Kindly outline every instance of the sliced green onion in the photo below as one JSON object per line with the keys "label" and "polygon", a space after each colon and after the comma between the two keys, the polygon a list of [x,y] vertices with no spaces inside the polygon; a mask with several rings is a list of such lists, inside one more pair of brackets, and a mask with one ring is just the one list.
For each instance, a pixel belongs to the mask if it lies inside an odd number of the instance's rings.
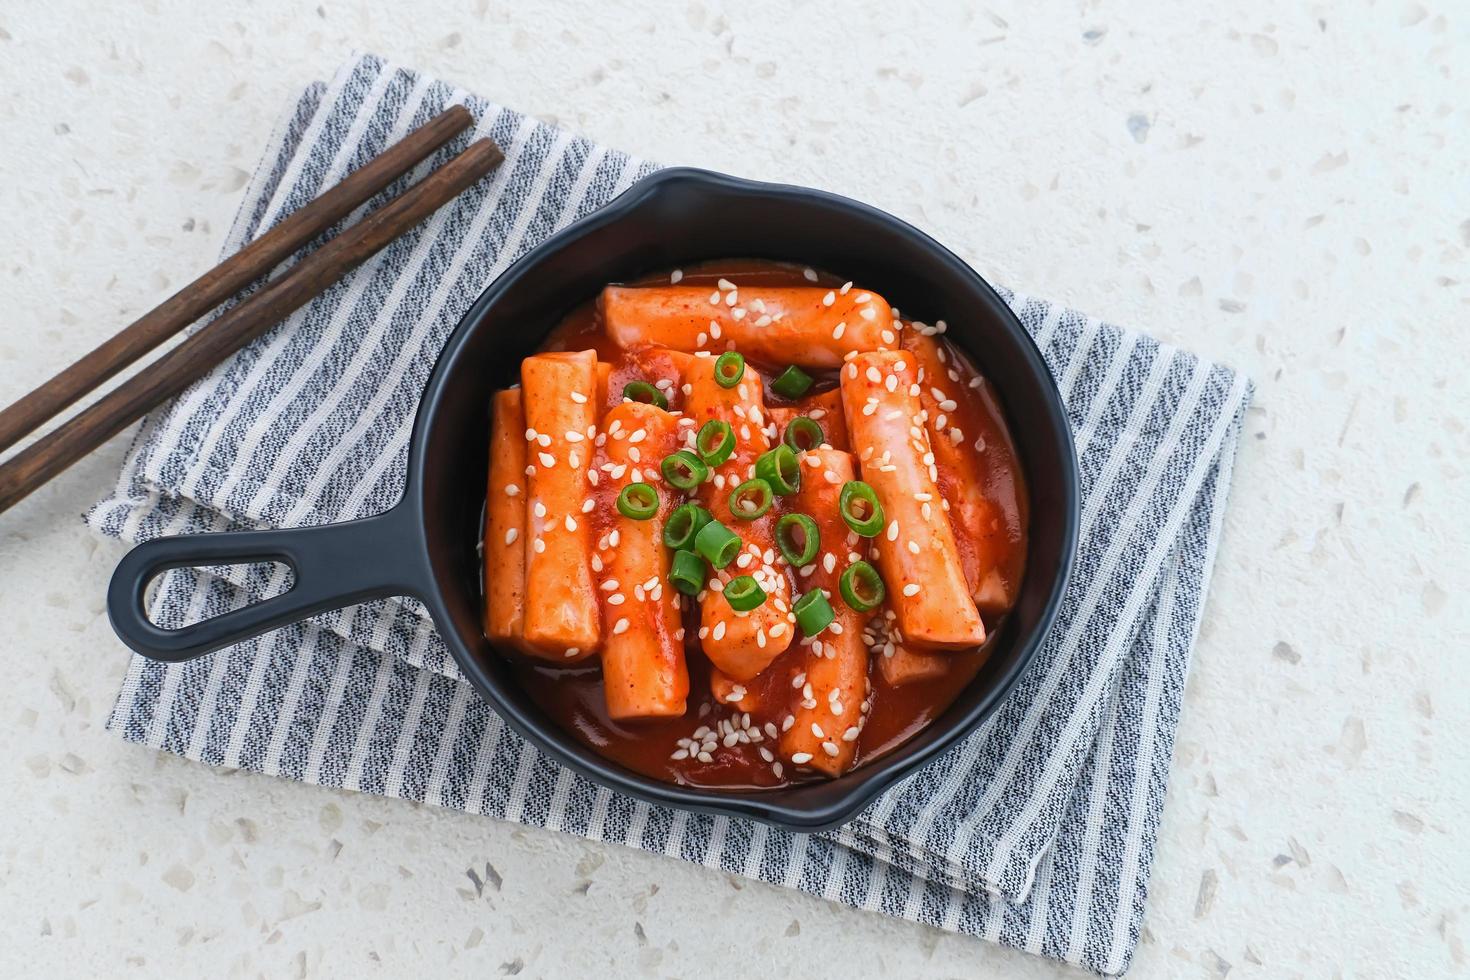
{"label": "sliced green onion", "polygon": [[742,355],[733,351],[727,351],[716,359],[714,367],[714,378],[720,386],[728,389],[736,386],[742,378],[745,368],[745,362]]}
{"label": "sliced green onion", "polygon": [[741,537],[717,520],[710,519],[696,534],[694,542],[695,550],[707,560],[715,569],[722,569],[734,560],[741,547]]}
{"label": "sliced green onion", "polygon": [[798,627],[804,635],[813,636],[825,630],[835,619],[835,613],[821,589],[817,588],[806,593],[797,600],[793,608]]}
{"label": "sliced green onion", "polygon": [[630,400],[654,405],[659,408],[667,410],[668,406],[667,397],[653,385],[645,381],[637,380],[625,384],[623,391],[623,398]]}
{"label": "sliced green onion", "polygon": [[[781,553],[793,567],[803,567],[814,560],[820,547],[820,535],[817,523],[809,516],[799,513],[791,513],[782,516],[777,522],[775,534],[776,542]],[[796,541],[796,531],[800,528],[800,546]]]}
{"label": "sliced green onion", "polygon": [[716,419],[706,422],[700,429],[696,437],[696,450],[703,461],[711,467],[717,467],[726,461],[732,453],[736,444],[735,436],[732,428],[728,422]]}
{"label": "sliced green onion", "polygon": [[813,378],[807,374],[795,365],[790,365],[772,382],[771,387],[773,392],[786,398],[794,400],[803,396],[813,385]]}
{"label": "sliced green onion", "polygon": [[675,509],[670,515],[663,529],[663,543],[670,548],[687,550],[693,548],[696,536],[703,527],[713,519],[711,514],[704,508],[694,503],[686,503]]}
{"label": "sliced green onion", "polygon": [[795,416],[786,426],[783,442],[797,452],[801,452],[818,448],[825,442],[825,434],[819,423],[808,416]]}
{"label": "sliced green onion", "polygon": [[764,603],[767,597],[766,593],[751,575],[742,575],[732,579],[724,586],[723,594],[730,607],[738,612],[753,610]]}
{"label": "sliced green onion", "polygon": [[800,465],[792,448],[784,443],[758,457],[755,470],[757,477],[766,481],[776,495],[789,495],[799,491],[801,480]]}
{"label": "sliced green onion", "polygon": [[729,507],[733,517],[742,520],[753,520],[768,512],[773,502],[772,486],[765,479],[755,478],[741,484],[729,495]]}
{"label": "sliced green onion", "polygon": [[847,481],[839,494],[839,509],[844,520],[853,531],[865,537],[874,537],[880,533],[884,524],[884,514],[875,492],[870,485],[862,481]]}
{"label": "sliced green onion", "polygon": [[678,591],[687,595],[695,595],[704,587],[707,570],[706,562],[697,555],[687,550],[679,550],[674,553],[669,576],[669,580]]}
{"label": "sliced green onion", "polygon": [[665,480],[677,488],[686,491],[694,489],[709,476],[709,468],[693,453],[687,450],[679,450],[663,459],[660,467]]}
{"label": "sliced green onion", "polygon": [[878,572],[869,562],[859,560],[850,565],[842,574],[839,581],[840,592],[845,602],[857,612],[869,612],[883,602],[886,592],[884,584]]}
{"label": "sliced green onion", "polygon": [[659,506],[659,498],[657,492],[649,483],[635,482],[624,487],[617,496],[616,506],[620,514],[634,520],[648,520],[656,514]]}

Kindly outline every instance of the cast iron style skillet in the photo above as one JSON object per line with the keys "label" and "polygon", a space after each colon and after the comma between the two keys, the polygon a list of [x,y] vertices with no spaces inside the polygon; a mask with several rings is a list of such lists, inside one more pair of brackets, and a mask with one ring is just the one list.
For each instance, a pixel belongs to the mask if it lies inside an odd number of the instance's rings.
{"label": "cast iron style skillet", "polygon": [[[1078,481],[1071,435],[1055,385],[1038,351],[1006,304],[960,259],[917,229],[885,213],[841,197],[800,187],[756,183],[693,169],[656,172],[610,204],[529,252],[483,292],[449,339],[418,408],[403,499],[386,513],[340,525],[160,538],[143,544],[124,557],[111,581],[107,605],[114,628],[129,647],[150,658],[173,662],[193,658],[328,609],[395,594],[422,599],[460,668],[495,710],[541,750],[597,782],[653,803],[761,820],[792,830],[813,831],[841,825],[884,789],[968,735],[997,706],[1026,667],[1054,618],[1069,575],[1078,525]],[[935,721],[896,751],[835,780],[743,793],[672,785],[631,772],[597,755],[554,724],[517,686],[509,666],[482,634],[480,571],[476,548],[487,479],[490,394],[518,381],[518,367],[563,315],[610,283],[702,260],[760,256],[834,271],[874,290],[917,320],[947,319],[949,337],[974,359],[1002,400],[1031,492],[1029,550],[1024,582],[988,661],[965,691]],[[150,580],[167,568],[271,560],[292,567],[297,581],[287,593],[179,630],[162,630],[145,619],[142,600]]]}

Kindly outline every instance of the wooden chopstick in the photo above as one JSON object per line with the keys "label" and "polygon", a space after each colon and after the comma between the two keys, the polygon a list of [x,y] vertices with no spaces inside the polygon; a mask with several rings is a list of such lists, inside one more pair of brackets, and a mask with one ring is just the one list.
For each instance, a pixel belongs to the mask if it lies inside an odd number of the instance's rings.
{"label": "wooden chopstick", "polygon": [[491,171],[504,158],[499,148],[489,139],[481,139],[402,194],[304,257],[290,270],[186,340],[89,407],[0,466],[0,513],[7,509],[151,409],[180,392],[224,359],[336,282],[341,277]]}
{"label": "wooden chopstick", "polygon": [[274,228],[198,278],[45,383],[0,412],[0,453],[131,363],[264,274],[404,174],[471,124],[474,116],[462,105],[442,112],[279,223]]}

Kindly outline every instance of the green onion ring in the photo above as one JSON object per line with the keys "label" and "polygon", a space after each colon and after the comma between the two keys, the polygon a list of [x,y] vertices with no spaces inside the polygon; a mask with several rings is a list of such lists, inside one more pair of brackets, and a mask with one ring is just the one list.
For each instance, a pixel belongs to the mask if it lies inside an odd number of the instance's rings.
{"label": "green onion ring", "polygon": [[742,355],[733,351],[727,351],[716,359],[714,367],[714,377],[717,384],[724,388],[734,388],[742,379],[745,368],[745,362]]}
{"label": "green onion ring", "polygon": [[728,501],[732,516],[740,520],[753,520],[762,516],[770,510],[773,500],[772,486],[765,480],[758,477],[741,483],[729,496]]}
{"label": "green onion ring", "polygon": [[623,399],[650,404],[662,409],[668,410],[668,401],[664,394],[647,381],[637,380],[626,383],[623,390]]}
{"label": "green onion ring", "polygon": [[[877,536],[882,530],[884,523],[884,512],[872,487],[864,481],[847,481],[839,493],[839,509],[844,520],[851,529],[858,534],[869,538]],[[860,506],[867,512],[865,517],[858,507]]]}
{"label": "green onion ring", "polygon": [[857,612],[869,612],[883,602],[886,592],[881,576],[869,562],[860,560],[850,565],[842,574],[839,581],[840,592],[845,602]]}
{"label": "green onion ring", "polygon": [[619,492],[616,503],[619,513],[628,518],[641,521],[650,519],[657,513],[659,506],[659,497],[657,491],[649,483],[635,482],[627,485]]}
{"label": "green onion ring", "polygon": [[813,636],[825,630],[835,619],[835,612],[819,587],[802,595],[793,606],[798,628],[807,636]]}
{"label": "green onion ring", "polygon": [[800,466],[794,450],[784,443],[758,457],[755,470],[756,476],[769,484],[773,492],[778,495],[789,495],[798,491],[801,483]]}
{"label": "green onion ring", "polygon": [[694,539],[695,550],[707,560],[716,569],[723,569],[737,556],[742,543],[740,537],[720,522],[712,519],[699,530]]}
{"label": "green onion ring", "polygon": [[[788,513],[779,519],[776,526],[775,535],[777,545],[781,553],[793,567],[803,567],[814,560],[820,548],[820,534],[816,521],[808,515],[797,513]],[[797,528],[801,528],[802,542],[800,549],[796,547],[793,532]]]}
{"label": "green onion ring", "polygon": [[698,487],[709,475],[709,469],[697,455],[687,450],[679,450],[663,459],[660,468],[665,480],[678,489],[688,491]]}
{"label": "green onion ring", "polygon": [[687,550],[693,548],[696,536],[703,527],[713,519],[711,514],[704,508],[695,503],[685,503],[671,513],[663,529],[663,543],[670,548]]}
{"label": "green onion ring", "polygon": [[732,579],[724,586],[723,595],[732,609],[738,612],[748,611],[756,608],[765,602],[767,596],[765,592],[751,575],[742,575]]}
{"label": "green onion ring", "polygon": [[783,442],[795,451],[800,452],[816,449],[826,441],[825,434],[820,424],[808,416],[803,415],[792,418],[786,427]]}
{"label": "green onion ring", "polygon": [[704,560],[692,552],[685,550],[675,551],[669,576],[669,580],[678,591],[686,595],[695,595],[704,587],[707,570]]}
{"label": "green onion ring", "polygon": [[804,395],[813,385],[813,378],[796,365],[790,365],[770,384],[773,392],[785,398],[793,400],[798,399]]}
{"label": "green onion ring", "polygon": [[696,437],[696,452],[709,467],[716,467],[724,463],[734,451],[736,442],[733,430],[729,423],[722,420],[715,419],[707,422],[701,427]]}

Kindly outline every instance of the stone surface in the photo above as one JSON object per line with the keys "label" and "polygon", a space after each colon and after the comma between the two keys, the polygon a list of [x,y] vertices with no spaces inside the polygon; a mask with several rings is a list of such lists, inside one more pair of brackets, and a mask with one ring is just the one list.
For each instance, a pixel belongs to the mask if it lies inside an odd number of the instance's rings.
{"label": "stone surface", "polygon": [[[473,0],[451,5],[259,2],[83,4],[14,0],[0,10],[0,401],[17,396],[212,263],[248,171],[287,97],[361,46],[651,158],[818,185],[871,201],[927,228],[996,280],[1143,329],[1248,371],[1258,383],[1184,714],[1136,976],[1446,976],[1470,972],[1469,671],[1470,587],[1470,387],[1465,366],[1470,289],[1470,11],[1453,2],[1171,4],[889,2],[847,6],[842,21],[815,3],[563,3],[545,8]],[[0,520],[0,628],[7,669],[0,690],[0,966],[7,975],[396,973],[449,969],[485,975],[700,975],[736,963],[746,975],[1042,977],[1075,972],[1049,962],[641,853],[407,804],[210,770],[121,744],[101,728],[126,659],[101,609],[105,582],[122,548],[90,537],[75,516],[109,486],[125,444],[121,437]]]}

